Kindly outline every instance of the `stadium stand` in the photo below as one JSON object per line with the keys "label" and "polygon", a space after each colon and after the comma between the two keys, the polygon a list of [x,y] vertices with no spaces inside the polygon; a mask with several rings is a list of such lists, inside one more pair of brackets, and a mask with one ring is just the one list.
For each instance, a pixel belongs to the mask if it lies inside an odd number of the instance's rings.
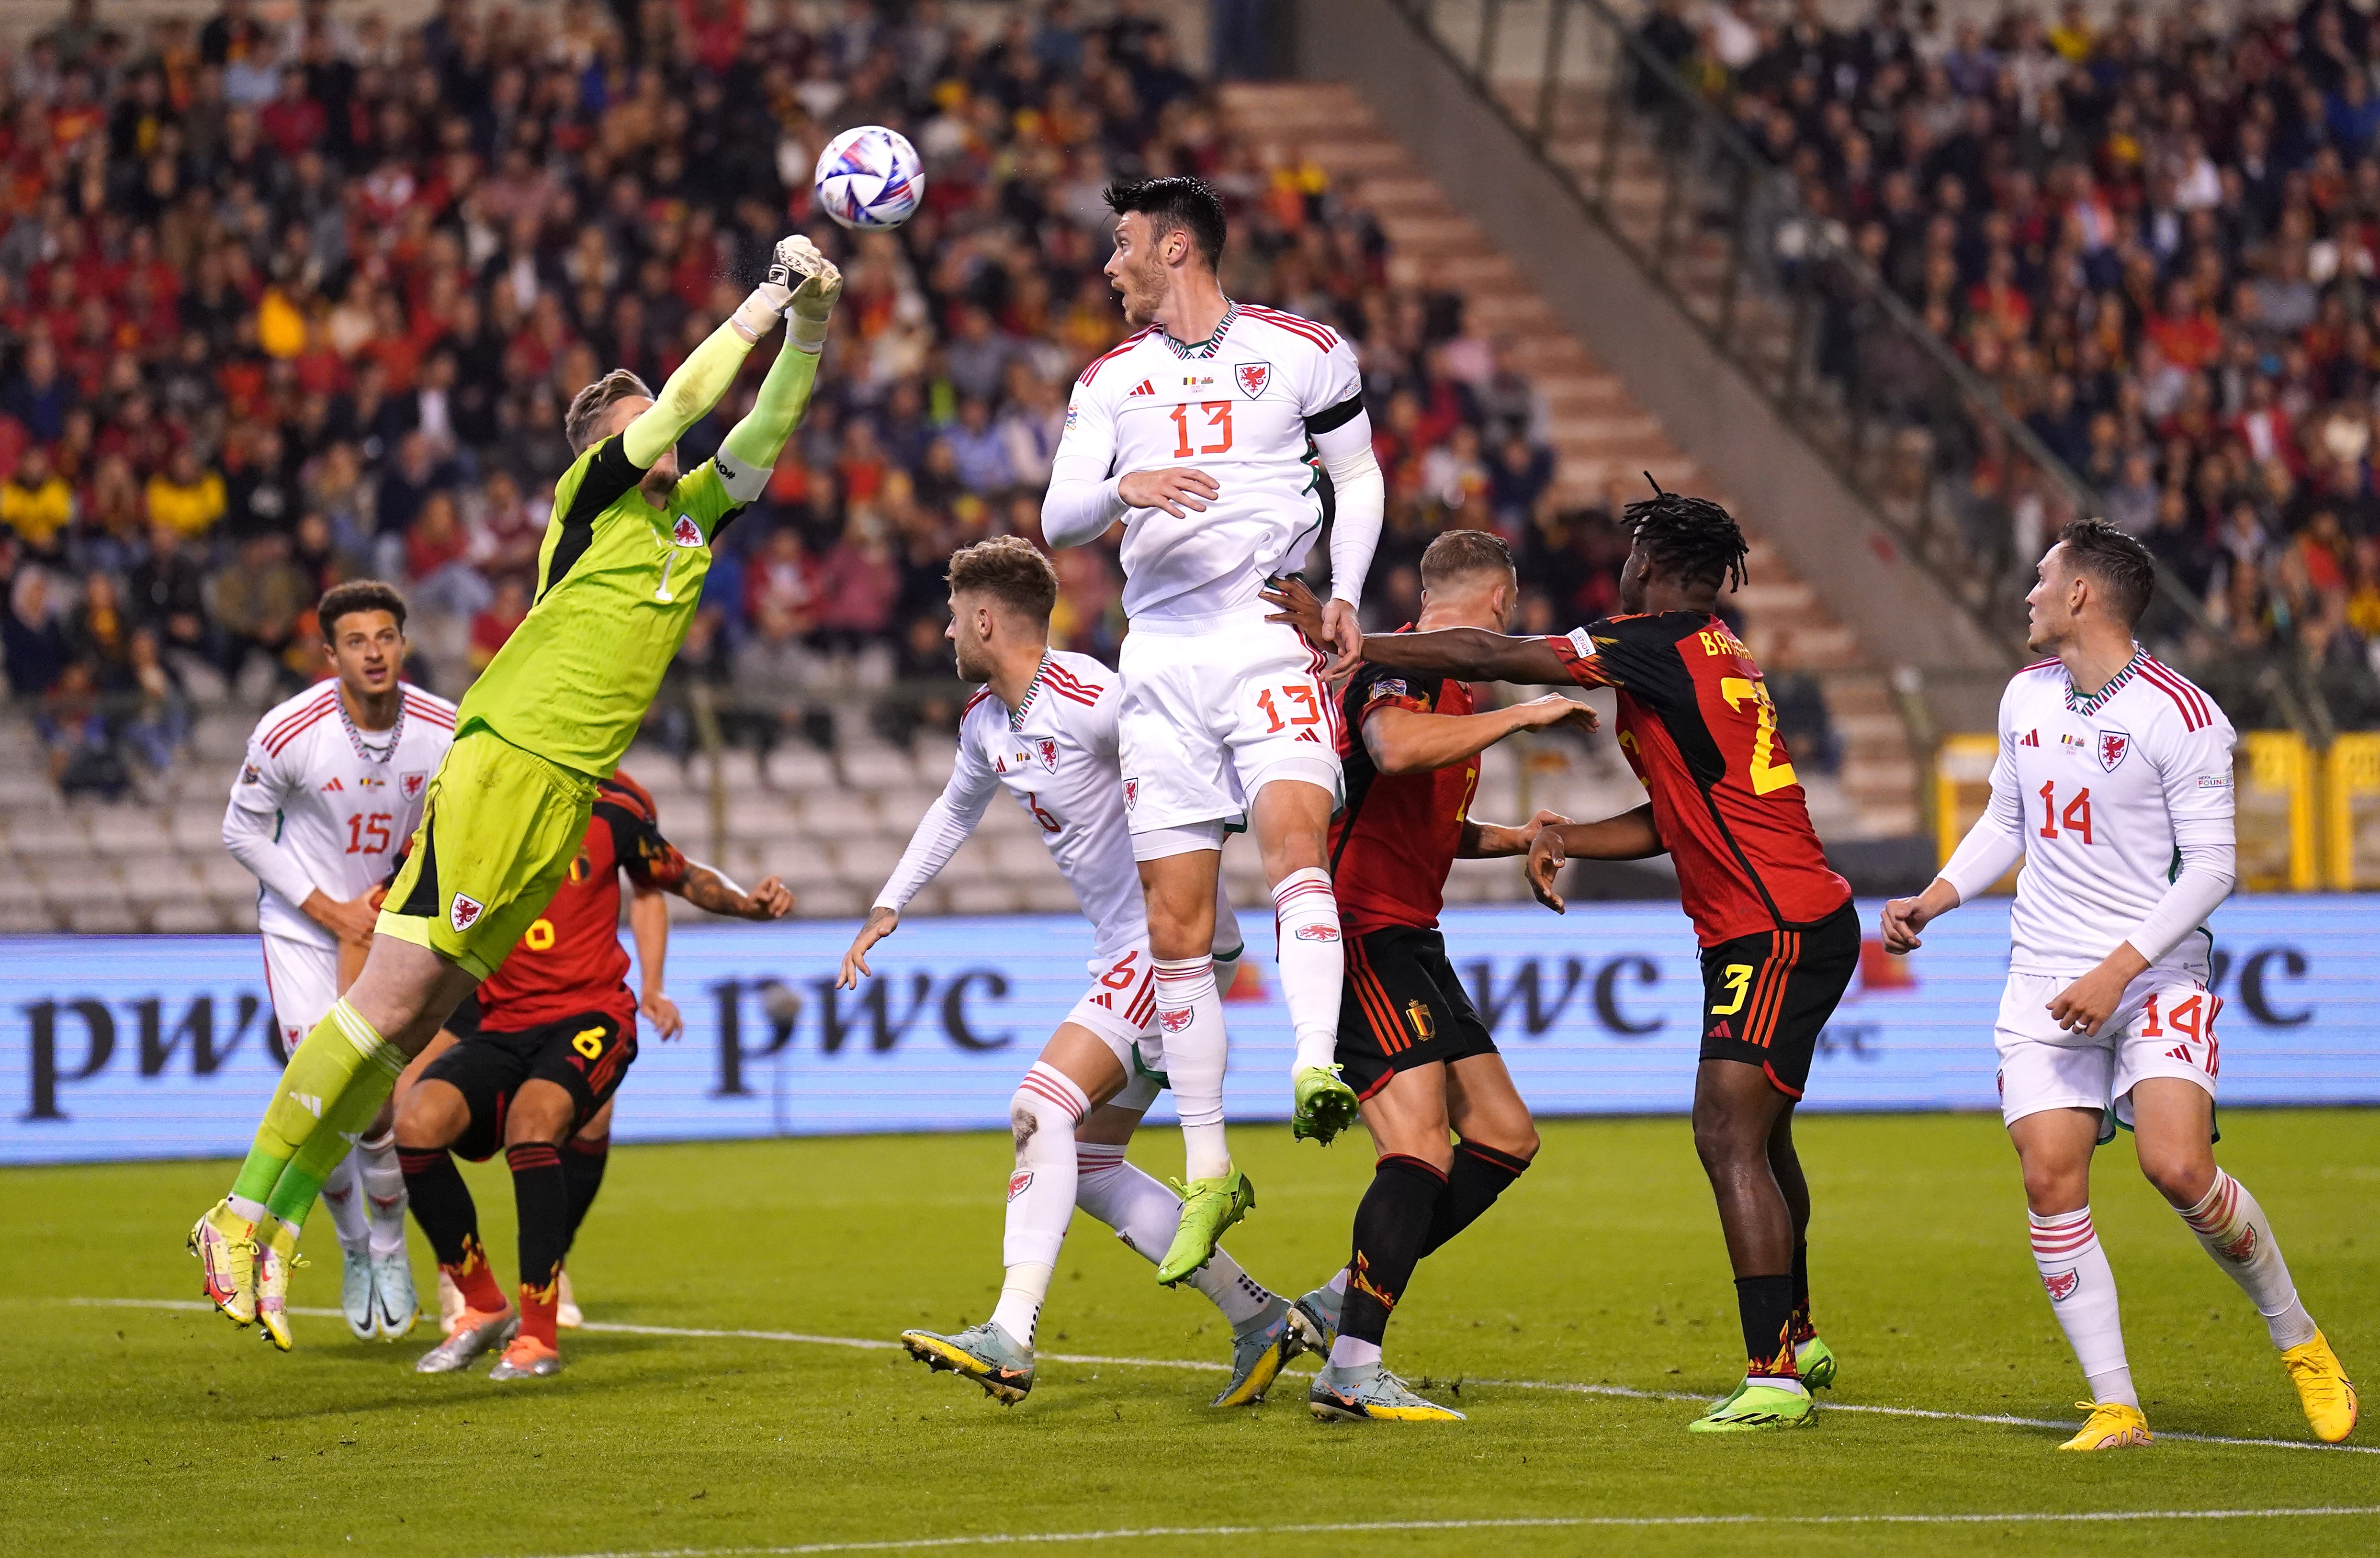
{"label": "stadium stand", "polygon": [[[1002,530],[1038,537],[1037,501],[1071,376],[1117,337],[1099,187],[1120,172],[1190,169],[1215,180],[1233,210],[1231,289],[1323,318],[1359,342],[1392,496],[1389,537],[1369,590],[1377,625],[1402,620],[1428,534],[1455,522],[1498,528],[1553,586],[1527,603],[1532,624],[1566,625],[1606,606],[1614,503],[1640,468],[1693,471],[1348,102],[1193,77],[1164,25],[1130,5],[1093,20],[979,6],[880,22],[869,8],[660,3],[338,15],[316,0],[273,21],[232,0],[215,16],[140,12],[119,30],[81,6],[28,40],[0,71],[6,225],[0,227],[0,615],[11,705],[0,754],[0,929],[188,930],[253,924],[253,885],[217,843],[223,792],[256,711],[311,674],[310,601],[330,581],[367,574],[402,581],[415,605],[416,679],[456,695],[523,610],[568,393],[616,362],[658,378],[725,307],[789,221],[839,257],[852,279],[817,404],[759,504],[729,533],[702,612],[629,769],[654,790],[672,833],[740,876],[783,871],[810,915],[856,913],[945,773],[954,695],[941,639],[941,563],[953,545]],[[1914,770],[1880,677],[1766,554],[1742,626],[1771,667],[1828,836],[1914,832]],[[808,213],[809,162],[835,129],[868,121],[905,128],[929,162],[928,205],[905,229],[858,240]],[[1610,749],[1553,740],[1490,755],[1481,813],[1616,810],[1636,792]],[[1065,890],[1020,818],[995,807],[985,838],[929,893],[929,907],[978,912],[1065,907]],[[1112,549],[1062,553],[1063,641],[1111,658],[1122,627]],[[1512,871],[1461,871],[1455,897],[1512,897]],[[686,446],[704,454],[740,407],[736,394]]]}

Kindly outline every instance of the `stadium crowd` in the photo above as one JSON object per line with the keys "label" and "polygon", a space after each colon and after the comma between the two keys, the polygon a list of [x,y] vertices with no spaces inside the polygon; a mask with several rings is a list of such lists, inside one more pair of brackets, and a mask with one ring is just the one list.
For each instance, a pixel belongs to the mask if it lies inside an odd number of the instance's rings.
{"label": "stadium crowd", "polygon": [[[1101,187],[1122,173],[1196,171],[1224,191],[1233,217],[1230,287],[1328,322],[1359,343],[1392,503],[1376,615],[1411,610],[1422,546],[1448,522],[1494,526],[1524,547],[1555,593],[1536,610],[1546,620],[1607,605],[1616,535],[1607,513],[1554,514],[1541,398],[1464,324],[1460,296],[1391,283],[1386,241],[1358,197],[1293,153],[1230,136],[1212,84],[1184,71],[1167,29],[1124,0],[1091,18],[1055,0],[978,37],[931,5],[807,6],[778,0],[620,0],[483,9],[448,0],[418,29],[310,0],[280,29],[236,0],[200,26],[166,18],[128,38],[81,1],[0,68],[0,619],[10,692],[30,708],[67,789],[109,794],[173,760],[195,700],[233,694],[250,706],[319,672],[308,606],[328,583],[366,574],[403,582],[418,612],[416,676],[455,694],[527,610],[552,482],[571,459],[560,418],[572,393],[614,364],[658,381],[732,305],[789,223],[809,232],[850,276],[816,404],[759,504],[729,533],[674,679],[715,688],[731,733],[766,744],[790,725],[820,731],[816,690],[948,680],[941,573],[953,547],[1004,530],[1038,537],[1038,507],[1074,375],[1120,336]],[[925,207],[898,233],[856,237],[810,214],[810,165],[835,130],[874,121],[905,130],[928,165]],[[1111,655],[1123,627],[1112,550],[1062,552],[1061,641]],[[764,360],[681,450],[690,465],[741,412]],[[947,711],[889,696],[879,716],[895,727]],[[689,741],[685,696],[662,700],[663,735]]]}
{"label": "stadium crowd", "polygon": [[[2306,657],[2342,719],[2380,719],[2372,668],[2380,665],[2380,488],[2374,481],[2374,393],[2380,385],[2380,89],[2370,16],[2340,0],[2308,0],[2290,16],[2264,4],[2178,3],[2155,16],[2127,0],[2099,27],[2075,0],[2049,14],[2013,6],[1989,24],[1885,0],[1855,27],[1830,26],[1814,2],[1660,0],[1641,30],[1643,42],[1724,106],[1755,145],[1791,178],[1807,211],[1838,224],[1857,252],[2095,494],[2107,516],[2143,539],[2203,602],[2236,659],[2278,648]],[[2030,559],[2026,464],[1986,436],[1957,453],[1955,510],[1976,552],[1998,563]],[[1889,402],[1892,374],[1848,288],[1819,342],[1821,368]]]}

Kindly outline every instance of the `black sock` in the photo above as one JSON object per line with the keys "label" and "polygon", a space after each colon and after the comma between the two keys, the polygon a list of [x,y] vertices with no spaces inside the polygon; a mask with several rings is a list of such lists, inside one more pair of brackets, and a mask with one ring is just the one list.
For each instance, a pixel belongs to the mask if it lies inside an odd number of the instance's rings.
{"label": "black sock", "polygon": [[1805,1239],[1797,1237],[1793,1250],[1791,1273],[1793,1305],[1791,1336],[1796,1345],[1815,1335],[1815,1327],[1810,1315],[1811,1311],[1807,1243]]}
{"label": "black sock", "polygon": [[1445,1192],[1439,1199],[1421,1253],[1426,1258],[1475,1221],[1528,1166],[1530,1162],[1485,1145],[1466,1141],[1457,1145]]}
{"label": "black sock", "polygon": [[520,1280],[524,1290],[543,1291],[552,1286],[566,1249],[569,1210],[569,1191],[559,1151],[548,1142],[514,1143],[505,1149],[516,1192],[520,1257]]}
{"label": "black sock", "polygon": [[601,1185],[608,1159],[609,1137],[572,1139],[562,1153],[563,1167],[569,1192],[569,1209],[565,1250],[575,1245],[575,1238]]}
{"label": "black sock", "polygon": [[1790,1274],[1736,1278],[1741,1322],[1751,1375],[1794,1376],[1793,1349],[1791,1338],[1793,1283]]}
{"label": "black sock", "polygon": [[1405,1289],[1427,1236],[1435,1209],[1447,1187],[1447,1177],[1428,1163],[1404,1154],[1390,1154],[1378,1161],[1375,1177],[1355,1214],[1354,1250],[1341,1316],[1341,1334],[1377,1345],[1382,1341],[1389,1315]]}
{"label": "black sock", "polygon": [[459,1266],[465,1263],[467,1250],[477,1244],[476,1205],[449,1152],[443,1148],[418,1150],[400,1147],[398,1155],[411,1211],[442,1265]]}

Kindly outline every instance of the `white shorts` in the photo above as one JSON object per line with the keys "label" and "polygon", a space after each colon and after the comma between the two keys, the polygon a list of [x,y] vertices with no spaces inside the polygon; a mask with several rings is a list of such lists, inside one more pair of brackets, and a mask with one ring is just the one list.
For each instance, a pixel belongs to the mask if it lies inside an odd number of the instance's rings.
{"label": "white shorts", "polygon": [[2130,1093],[2143,1078],[2168,1077],[2188,1080],[2214,1095],[2219,1064],[2216,1021],[2223,1002],[2206,988],[2204,967],[2149,969],[2128,987],[2123,1004],[2095,1037],[2061,1031],[2046,1008],[2074,977],[2010,972],[1994,1033],[1999,1058],[1998,1084],[2005,1123],[2051,1108],[2072,1107],[2104,1111],[2128,1127],[2132,1123]]}
{"label": "white shorts", "polygon": [[1093,959],[1088,965],[1095,981],[1065,1020],[1086,1028],[1106,1044],[1123,1069],[1127,1079],[1123,1091],[1109,1102],[1144,1113],[1165,1086],[1161,1036],[1157,1021],[1152,960],[1145,939],[1113,959]]}
{"label": "white shorts", "polygon": [[335,948],[325,948],[269,933],[261,936],[268,990],[285,1054],[292,1053],[329,1011],[337,997],[337,953]]}
{"label": "white shorts", "polygon": [[1262,606],[1193,625],[1169,621],[1133,624],[1120,654],[1123,695],[1119,716],[1119,747],[1129,827],[1135,837],[1196,824],[1244,819],[1250,798],[1272,778],[1305,779],[1330,790],[1335,809],[1344,791],[1337,746],[1341,715],[1321,678],[1327,659],[1288,624],[1266,622]]}

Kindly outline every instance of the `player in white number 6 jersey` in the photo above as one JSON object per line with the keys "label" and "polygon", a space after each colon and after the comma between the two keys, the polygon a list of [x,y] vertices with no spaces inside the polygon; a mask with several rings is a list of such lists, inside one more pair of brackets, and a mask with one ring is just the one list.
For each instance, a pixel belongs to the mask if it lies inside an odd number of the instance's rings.
{"label": "player in white number 6 jersey", "polygon": [[[334,586],[317,607],[325,658],[335,677],[269,710],[255,728],[222,826],[225,845],[260,881],[259,912],[269,994],[285,1046],[293,1052],[318,1025],[360,965],[378,917],[378,896],[400,848],[419,825],[425,791],[454,737],[455,706],[400,681],[406,653],[404,600],[386,584],[358,580]],[[395,1341],[412,1330],[418,1310],[406,1248],[407,1197],[392,1134],[393,1111],[387,1106],[322,1187],[344,1255],[343,1313],[357,1337]],[[267,1338],[286,1350],[286,1260],[270,1251],[261,1261],[256,1315]]]}
{"label": "player in white number 6 jersey", "polygon": [[2206,694],[2136,645],[2131,630],[2152,597],[2155,566],[2143,546],[2101,520],[2071,523],[2042,560],[2029,602],[2030,647],[2051,656],[2018,672],[2001,700],[1991,798],[1984,814],[1924,894],[1887,904],[1881,927],[1888,951],[1907,953],[1926,924],[1996,883],[2019,860],[2010,970],[1996,1028],[2003,1117],[2021,1160],[2037,1270],[2092,1391],[2089,1420],[2061,1449],[2086,1452],[2147,1443],[2151,1438],[2127,1364],[2114,1279],[2088,1211],[2090,1159],[2119,1122],[2133,1129],[2141,1169],[2261,1312],[2318,1438],[2336,1443],[2355,1426],[2357,1399],[2340,1363],[2299,1299],[2270,1226],[2255,1200],[2213,1158],[2219,998],[2211,990],[2209,917],[2235,878],[2233,728]]}
{"label": "player in white number 6 jersey", "polygon": [[[1116,757],[1119,692],[1113,673],[1090,658],[1048,648],[1048,623],[1059,585],[1048,562],[1027,543],[1012,536],[960,550],[950,565],[952,629],[959,675],[986,684],[963,715],[953,779],[927,813],[844,961],[839,983],[849,988],[869,973],[865,953],[897,927],[901,910],[953,855],[1003,786],[1033,819],[1096,933],[1091,986],[1053,1034],[1011,1100],[1015,1166],[1008,1182],[1003,1287],[990,1319],[951,1336],[912,1329],[900,1339],[932,1368],[954,1370],[1010,1404],[1032,1389],[1034,1331],[1072,1211],[1078,1204],[1151,1262],[1172,1241],[1182,1213],[1174,1195],[1123,1159],[1126,1142],[1165,1081],[1166,1056]],[[1293,1306],[1245,1275],[1224,1251],[1191,1278],[1234,1328],[1234,1377],[1213,1404],[1238,1407],[1260,1398],[1283,1364],[1315,1336]],[[1216,963],[1235,970],[1242,945],[1228,900],[1214,900]]]}
{"label": "player in white number 6 jersey", "polygon": [[1276,907],[1282,988],[1298,1046],[1292,1070],[1295,1133],[1327,1141],[1354,1118],[1359,1105],[1334,1065],[1344,953],[1326,859],[1328,827],[1342,794],[1334,704],[1324,684],[1325,655],[1269,614],[1259,594],[1269,575],[1300,568],[1332,510],[1328,644],[1352,665],[1356,607],[1380,529],[1383,490],[1352,348],[1330,329],[1294,315],[1230,301],[1216,280],[1226,229],[1220,201],[1197,178],[1168,177],[1111,187],[1116,250],[1105,268],[1137,333],[1085,370],[1073,393],[1042,517],[1051,546],[1084,545],[1121,520],[1129,633],[1122,651],[1121,769],[1157,967],[1159,1003],[1188,1157],[1184,1217],[1157,1280],[1172,1284],[1205,1262],[1217,1238],[1254,1202],[1250,1186],[1231,1165],[1220,1101],[1227,1041],[1207,948],[1224,832],[1244,820],[1257,839]]}

